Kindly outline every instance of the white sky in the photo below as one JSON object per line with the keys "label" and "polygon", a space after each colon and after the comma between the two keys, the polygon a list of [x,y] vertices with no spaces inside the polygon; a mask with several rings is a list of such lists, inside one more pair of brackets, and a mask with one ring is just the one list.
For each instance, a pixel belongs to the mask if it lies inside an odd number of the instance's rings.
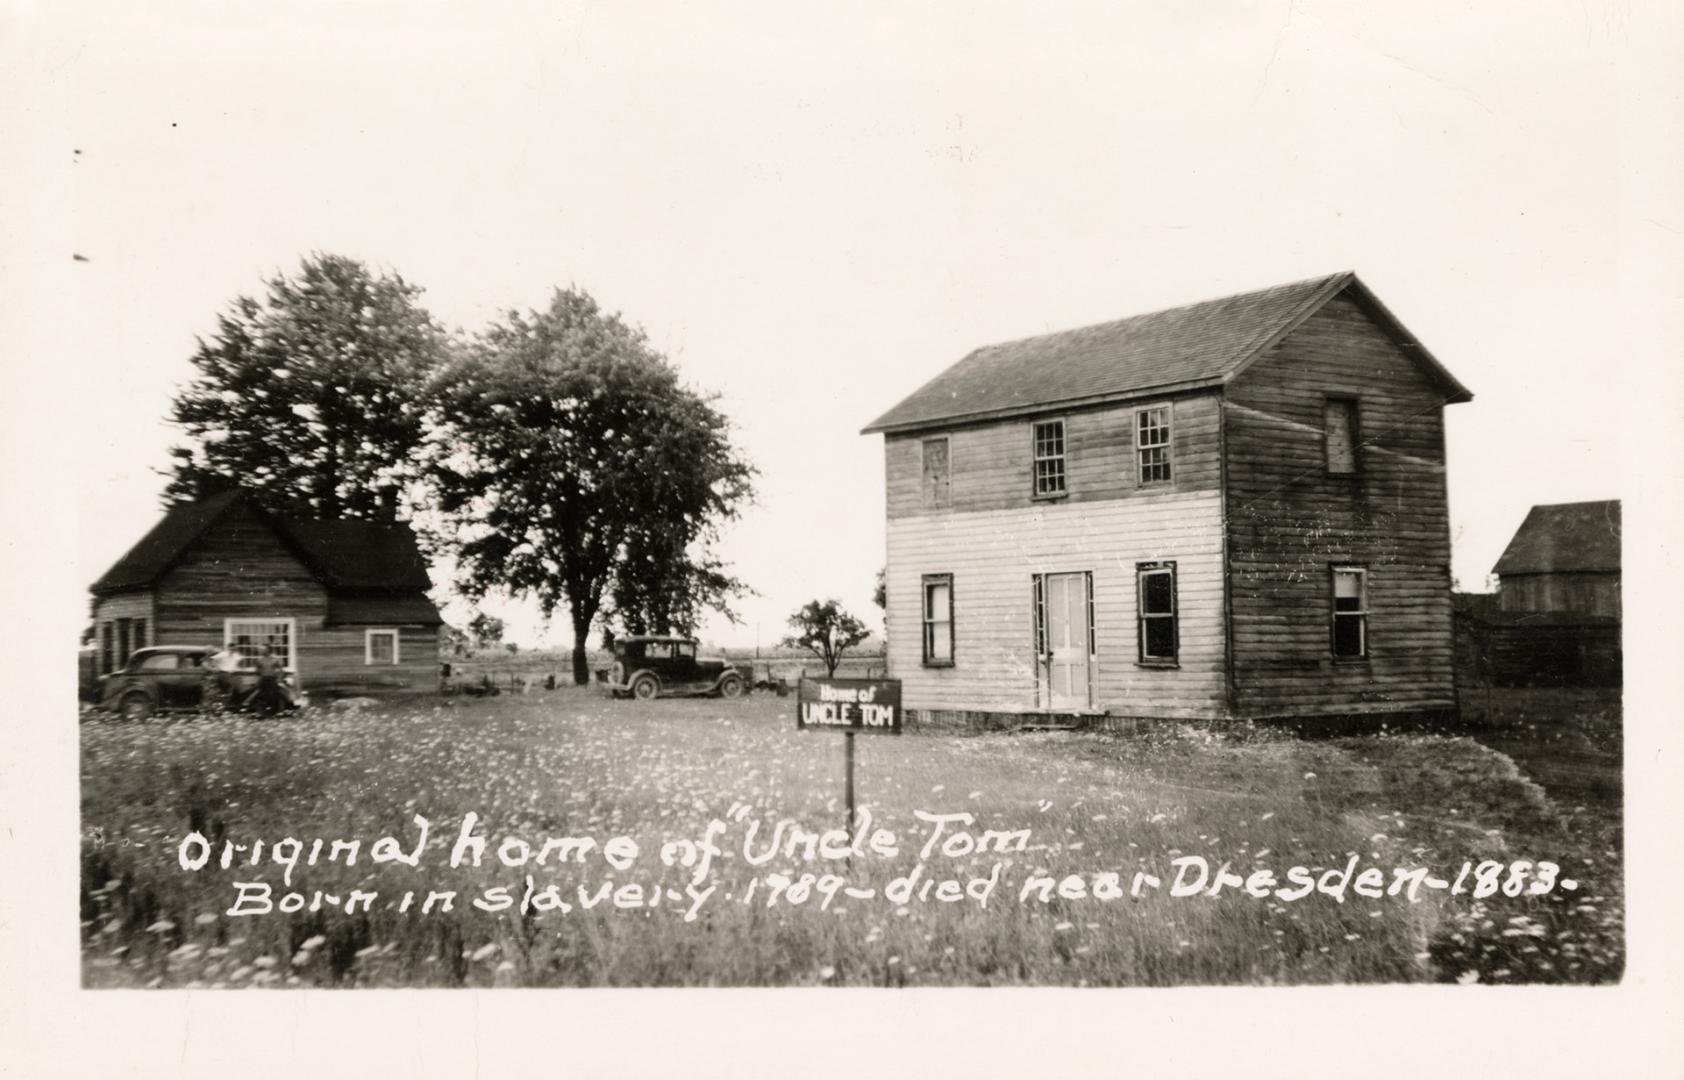
{"label": "white sky", "polygon": [[[738,629],[714,623],[708,637],[740,645],[773,640],[801,601],[831,594],[875,621],[869,591],[883,552],[881,440],[857,429],[975,345],[1348,268],[1356,271],[1477,396],[1447,411],[1456,579],[1476,589],[1531,503],[1629,496],[1619,472],[1622,356],[1604,347],[1619,310],[1621,51],[1631,49],[1624,8],[1542,2],[1520,8],[1299,2],[1288,4],[763,7],[737,17],[691,5],[571,6],[559,11],[451,4],[325,6],[115,5],[36,25],[35,57],[63,111],[41,140],[32,183],[56,191],[79,262],[59,272],[77,315],[57,338],[90,428],[74,454],[81,526],[74,559],[82,589],[154,521],[171,432],[159,419],[220,307],[312,249],[345,253],[403,273],[443,322],[473,329],[503,307],[542,305],[552,287],[576,282],[644,328],[697,387],[718,391],[761,475],[758,503],[728,535],[722,552],[758,591]],[[535,620],[504,608],[527,645],[538,636]]]}

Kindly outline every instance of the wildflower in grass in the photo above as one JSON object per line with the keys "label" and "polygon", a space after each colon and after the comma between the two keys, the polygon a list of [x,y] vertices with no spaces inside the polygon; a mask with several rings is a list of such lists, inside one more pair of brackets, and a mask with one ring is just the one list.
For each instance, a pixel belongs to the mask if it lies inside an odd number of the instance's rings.
{"label": "wildflower in grass", "polygon": [[821,981],[828,981],[835,977],[836,971],[834,967],[826,965],[820,968],[818,974]]}

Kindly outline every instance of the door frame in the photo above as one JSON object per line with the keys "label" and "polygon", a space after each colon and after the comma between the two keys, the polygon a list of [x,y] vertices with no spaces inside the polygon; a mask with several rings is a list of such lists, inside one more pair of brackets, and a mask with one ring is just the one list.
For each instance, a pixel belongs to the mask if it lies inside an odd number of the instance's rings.
{"label": "door frame", "polygon": [[1075,711],[1091,710],[1094,706],[1098,664],[1095,618],[1094,575],[1092,569],[1054,570],[1033,573],[1032,578],[1032,627],[1031,640],[1037,709],[1049,712],[1070,710],[1052,705],[1051,674],[1051,647],[1046,638],[1049,628],[1046,612],[1047,580],[1052,577],[1075,576],[1082,578],[1085,592],[1085,617],[1087,642],[1085,704],[1076,707]]}

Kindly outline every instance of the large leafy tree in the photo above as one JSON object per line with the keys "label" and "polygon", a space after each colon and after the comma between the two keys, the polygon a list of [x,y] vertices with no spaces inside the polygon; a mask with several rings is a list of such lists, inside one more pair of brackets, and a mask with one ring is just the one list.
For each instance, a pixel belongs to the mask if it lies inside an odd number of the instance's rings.
{"label": "large leafy tree", "polygon": [[546,618],[565,605],[573,630],[573,675],[578,684],[587,681],[586,643],[592,624],[611,619],[632,630],[688,627],[703,607],[721,607],[737,586],[710,551],[718,530],[751,497],[754,472],[731,444],[729,422],[708,399],[683,385],[675,368],[651,347],[644,335],[577,289],[557,290],[544,312],[509,312],[478,337],[440,380],[436,405],[439,426],[427,470],[456,561],[458,589],[476,599],[496,590],[536,600]]}
{"label": "large leafy tree", "polygon": [[192,360],[197,372],[174,399],[169,418],[187,432],[188,444],[176,446],[165,502],[195,499],[237,484],[275,499],[308,504],[320,518],[390,518],[396,510],[398,493],[416,476],[429,378],[442,363],[447,337],[419,303],[422,290],[393,274],[376,274],[355,259],[314,253],[292,275],[280,274],[267,281],[263,299],[241,295],[220,315],[214,336],[200,340]]}

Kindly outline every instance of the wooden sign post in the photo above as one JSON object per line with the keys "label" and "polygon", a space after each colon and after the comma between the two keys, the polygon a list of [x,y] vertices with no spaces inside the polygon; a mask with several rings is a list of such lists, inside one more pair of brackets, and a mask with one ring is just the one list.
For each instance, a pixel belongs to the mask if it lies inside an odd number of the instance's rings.
{"label": "wooden sign post", "polygon": [[845,735],[845,791],[847,828],[851,833],[855,826],[855,735],[859,733],[897,735],[902,734],[901,683],[895,679],[809,678],[803,674],[798,685],[797,720],[799,731],[837,731]]}

